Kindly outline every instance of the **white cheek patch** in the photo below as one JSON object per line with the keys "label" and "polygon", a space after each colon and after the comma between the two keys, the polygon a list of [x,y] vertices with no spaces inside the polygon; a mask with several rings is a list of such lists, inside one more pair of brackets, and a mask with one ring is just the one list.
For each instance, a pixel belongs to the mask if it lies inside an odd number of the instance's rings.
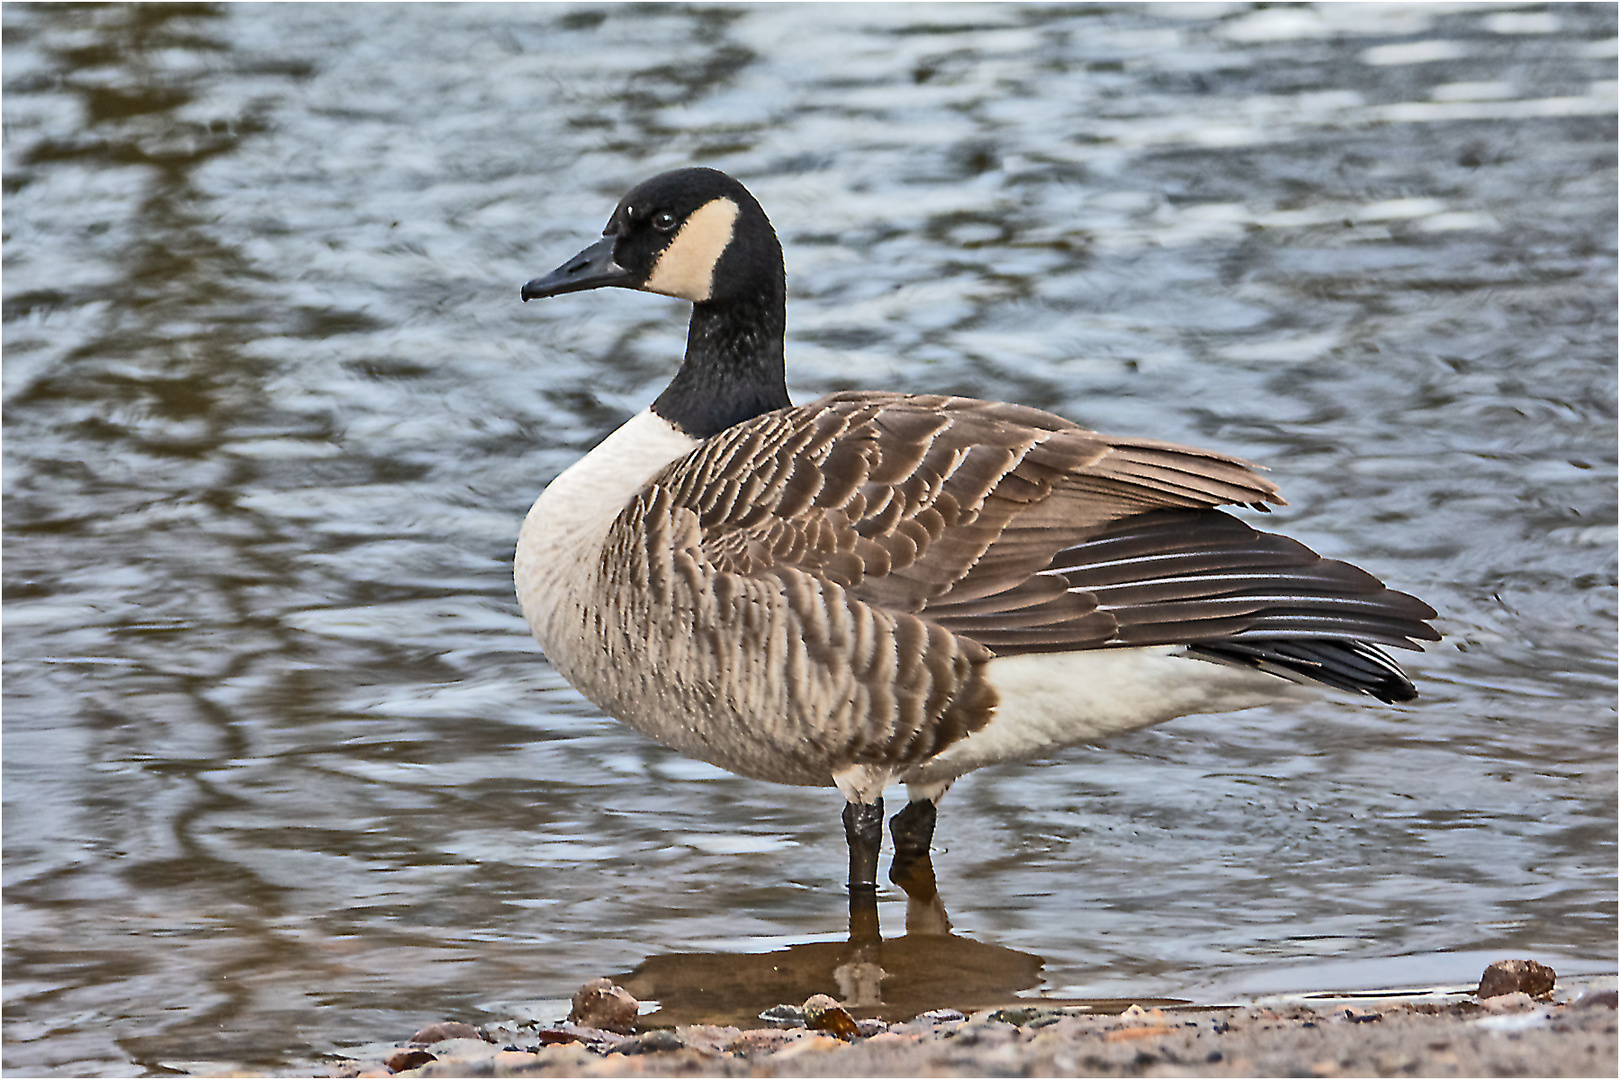
{"label": "white cheek patch", "polygon": [[721,197],[713,200],[693,212],[657,261],[644,286],[646,290],[697,302],[707,300],[711,294],[715,266],[732,239],[734,224],[739,212],[739,206],[729,198]]}

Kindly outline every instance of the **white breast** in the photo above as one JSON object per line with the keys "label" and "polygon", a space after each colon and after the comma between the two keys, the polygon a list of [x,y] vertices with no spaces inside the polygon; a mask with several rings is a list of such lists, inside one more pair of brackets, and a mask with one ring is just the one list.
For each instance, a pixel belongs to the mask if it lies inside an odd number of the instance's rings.
{"label": "white breast", "polygon": [[688,453],[699,444],[648,409],[636,415],[549,484],[528,513],[520,533],[514,563],[514,580],[520,605],[532,633],[549,655],[587,644],[558,638],[559,616],[575,605],[595,581],[608,529],[623,508],[661,468]]}

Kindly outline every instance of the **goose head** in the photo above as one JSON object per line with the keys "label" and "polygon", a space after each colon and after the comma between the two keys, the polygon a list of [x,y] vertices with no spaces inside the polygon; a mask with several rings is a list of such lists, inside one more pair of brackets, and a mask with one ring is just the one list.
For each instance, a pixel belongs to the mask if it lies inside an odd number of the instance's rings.
{"label": "goose head", "polygon": [[651,410],[681,432],[700,440],[736,424],[789,405],[784,372],[785,274],[780,243],[762,208],[741,183],[714,168],[689,168],[663,173],[636,186],[620,200],[603,231],[603,239],[585,248],[550,273],[526,283],[520,291],[524,301],[610,286],[663,294],[693,303],[685,359],[673,380],[653,404]]}
{"label": "goose head", "polygon": [[609,286],[659,293],[701,304],[737,302],[781,284],[784,278],[780,244],[762,208],[742,184],[723,172],[707,168],[688,168],[663,173],[636,186],[621,199],[603,231],[603,239],[584,249],[550,273],[525,284],[520,293],[524,301]]}

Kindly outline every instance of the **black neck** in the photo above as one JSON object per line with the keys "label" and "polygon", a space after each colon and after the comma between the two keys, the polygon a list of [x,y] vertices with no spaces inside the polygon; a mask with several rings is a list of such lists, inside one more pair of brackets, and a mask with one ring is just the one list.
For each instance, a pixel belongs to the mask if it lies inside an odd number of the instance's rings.
{"label": "black neck", "polygon": [[684,362],[671,383],[653,403],[653,411],[693,438],[704,439],[743,421],[790,405],[786,387],[783,349],[785,329],[785,287],[779,282],[759,294],[694,304]]}

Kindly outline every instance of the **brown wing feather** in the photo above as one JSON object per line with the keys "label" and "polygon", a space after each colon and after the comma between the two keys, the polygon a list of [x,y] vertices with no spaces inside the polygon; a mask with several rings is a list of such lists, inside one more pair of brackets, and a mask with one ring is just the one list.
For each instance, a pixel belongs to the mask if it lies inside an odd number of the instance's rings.
{"label": "brown wing feather", "polygon": [[838,760],[918,761],[986,723],[997,701],[983,674],[992,656],[1130,645],[1188,644],[1213,658],[1296,673],[1359,690],[1364,668],[1385,681],[1368,692],[1403,701],[1411,686],[1367,641],[1405,645],[1436,635],[1423,621],[1434,612],[1350,565],[1323,560],[1295,541],[1259,533],[1213,508],[1219,505],[1281,503],[1274,486],[1238,459],[1149,440],[1107,438],[1039,410],[967,399],[880,393],[847,393],[763,416],[721,432],[657,475],[634,504],[653,521],[667,523],[672,549],[635,527],[618,531],[648,541],[644,557],[686,582],[668,599],[678,607],[704,607],[718,590],[758,596],[751,605],[785,604],[793,692],[788,701],[867,702],[846,733],[820,727],[815,739],[838,744]]}
{"label": "brown wing feather", "polygon": [[1436,613],[1416,598],[1386,588],[1378,579],[1350,564],[1324,559],[1296,540],[1257,531],[1216,509],[1165,509],[1128,518],[1058,552],[1032,580],[1060,589],[1077,605],[1082,600],[1094,610],[1076,618],[1051,605],[1018,610],[998,603],[1000,595],[978,604],[946,605],[929,611],[938,623],[1003,655],[1115,645],[1199,644],[1216,642],[1300,640],[1381,643],[1404,648],[1439,636],[1426,622]]}
{"label": "brown wing feather", "polygon": [[1224,504],[1282,503],[1274,486],[1239,459],[1152,440],[1104,437],[1054,415],[1021,406],[948,397],[853,392],[775,413],[716,436],[657,481],[699,513],[703,551],[716,569],[747,575],[790,568],[837,583],[853,598],[898,613],[916,614],[1002,654],[1220,640],[1240,636],[1355,638],[1410,647],[1413,639],[1433,639],[1431,609],[1348,564],[1324,560],[1292,539],[1260,533],[1212,508]]}
{"label": "brown wing feather", "polygon": [[774,413],[717,435],[654,481],[699,515],[703,550],[716,569],[745,574],[789,567],[836,582],[858,599],[896,612],[921,613],[974,603],[982,614],[1046,603],[1048,613],[1082,617],[1084,604],[1054,596],[1054,581],[1031,580],[1059,551],[1119,520],[1159,507],[1205,507],[1228,503],[1280,502],[1274,486],[1237,459],[1149,440],[1108,439],[1048,413],[1020,406],[947,397],[860,392],[834,395],[802,407]]}

